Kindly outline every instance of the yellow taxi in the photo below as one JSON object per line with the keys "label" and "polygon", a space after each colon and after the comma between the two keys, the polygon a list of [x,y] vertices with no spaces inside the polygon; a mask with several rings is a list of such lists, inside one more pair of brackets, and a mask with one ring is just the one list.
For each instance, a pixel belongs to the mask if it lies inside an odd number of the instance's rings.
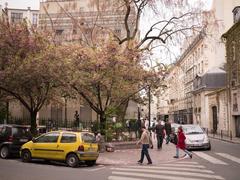
{"label": "yellow taxi", "polygon": [[97,145],[94,134],[89,132],[81,132],[59,131],[53,131],[44,134],[22,145],[20,152],[21,157],[23,162],[29,162],[33,159],[39,159],[54,160],[65,161],[69,167],[77,167],[82,160],[89,166],[94,166],[99,155],[98,143]]}

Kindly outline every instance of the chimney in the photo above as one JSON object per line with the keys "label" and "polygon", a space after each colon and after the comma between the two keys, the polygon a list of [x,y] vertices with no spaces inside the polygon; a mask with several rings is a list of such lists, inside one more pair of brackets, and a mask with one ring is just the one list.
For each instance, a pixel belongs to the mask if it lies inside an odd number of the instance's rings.
{"label": "chimney", "polygon": [[236,6],[233,10],[232,13],[233,11],[233,15],[234,23],[236,23],[240,21],[240,6]]}

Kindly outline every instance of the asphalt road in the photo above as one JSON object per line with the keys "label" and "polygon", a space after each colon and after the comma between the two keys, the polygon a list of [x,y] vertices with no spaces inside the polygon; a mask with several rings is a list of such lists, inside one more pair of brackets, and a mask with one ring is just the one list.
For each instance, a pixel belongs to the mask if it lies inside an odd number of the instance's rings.
{"label": "asphalt road", "polygon": [[[89,167],[82,165],[77,168],[72,168],[66,167],[64,163],[48,162],[37,160],[30,163],[22,163],[20,159],[14,158],[6,160],[0,159],[0,180],[75,180],[137,180],[150,179],[148,180],[157,179],[180,180],[207,180],[211,179],[226,180],[240,180],[240,144],[233,144],[217,140],[212,140],[212,151],[194,151],[193,159],[188,158],[176,160],[171,157],[175,152],[174,147],[168,149],[169,158],[173,159],[171,161],[163,162],[151,166],[143,165],[138,165],[134,163],[132,164],[114,164],[114,162],[121,158],[121,152],[115,153],[119,155],[111,154],[112,164],[98,164],[93,167]],[[122,152],[126,157],[127,150]],[[165,145],[165,150],[170,146]],[[129,152],[129,159],[131,159],[131,155]],[[133,149],[128,151],[132,153]],[[139,150],[134,150],[138,152],[139,154]]]}

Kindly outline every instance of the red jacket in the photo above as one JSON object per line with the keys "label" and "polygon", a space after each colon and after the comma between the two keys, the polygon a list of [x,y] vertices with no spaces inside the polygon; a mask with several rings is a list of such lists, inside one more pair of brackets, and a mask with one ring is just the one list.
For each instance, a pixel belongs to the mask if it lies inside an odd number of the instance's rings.
{"label": "red jacket", "polygon": [[180,130],[178,133],[178,140],[177,147],[181,149],[185,149],[185,140],[186,138],[183,132]]}

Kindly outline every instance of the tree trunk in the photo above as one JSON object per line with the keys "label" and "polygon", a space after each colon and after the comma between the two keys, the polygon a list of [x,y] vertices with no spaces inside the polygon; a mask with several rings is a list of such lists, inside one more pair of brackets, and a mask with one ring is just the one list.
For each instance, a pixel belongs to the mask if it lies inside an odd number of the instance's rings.
{"label": "tree trunk", "polygon": [[105,135],[106,131],[106,117],[104,112],[98,115],[100,115],[100,130],[102,135]]}
{"label": "tree trunk", "polygon": [[33,112],[35,111],[31,112],[30,111],[31,119],[31,126],[30,130],[33,136],[36,136],[37,134],[37,126],[36,122],[37,112]]}
{"label": "tree trunk", "polygon": [[124,120],[126,113],[129,101],[130,100],[127,101],[121,105],[118,109],[117,114],[116,112],[117,117],[116,117],[119,122],[125,123],[125,120]]}

